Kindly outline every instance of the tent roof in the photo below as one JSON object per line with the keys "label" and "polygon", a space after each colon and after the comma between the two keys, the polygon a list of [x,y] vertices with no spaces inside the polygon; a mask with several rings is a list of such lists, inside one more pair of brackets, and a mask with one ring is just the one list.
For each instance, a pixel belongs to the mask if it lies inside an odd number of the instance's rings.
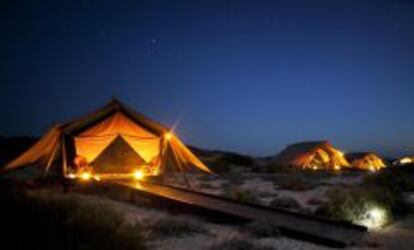
{"label": "tent roof", "polygon": [[351,162],[355,160],[363,159],[364,158],[371,157],[380,158],[381,160],[381,157],[375,153],[371,152],[353,152],[351,153],[347,153],[346,156],[345,156],[348,161]]}
{"label": "tent roof", "polygon": [[332,144],[328,141],[310,141],[306,142],[303,142],[292,144],[288,146],[282,151],[274,157],[273,161],[279,164],[300,166],[308,164],[310,157],[312,157],[316,154],[320,154],[329,161],[331,165],[349,166],[349,164],[339,150],[335,149]]}
{"label": "tent roof", "polygon": [[72,134],[78,134],[115,113],[116,112],[120,112],[127,116],[130,119],[149,131],[159,136],[160,136],[169,131],[170,129],[137,112],[125,105],[115,98],[112,98],[108,104],[92,113],[83,116],[74,120],[67,122],[62,125],[62,129],[67,133]]}

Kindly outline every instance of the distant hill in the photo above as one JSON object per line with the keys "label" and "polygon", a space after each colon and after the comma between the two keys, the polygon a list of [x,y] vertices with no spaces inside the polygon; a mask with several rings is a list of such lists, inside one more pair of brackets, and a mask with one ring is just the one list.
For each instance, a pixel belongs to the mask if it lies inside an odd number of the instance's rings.
{"label": "distant hill", "polygon": [[37,137],[23,136],[12,137],[8,137],[0,136],[0,164],[2,165],[7,162],[13,159],[23,152],[35,143],[38,139]]}
{"label": "distant hill", "polygon": [[251,167],[255,164],[255,160],[253,157],[237,153],[225,151],[215,150],[207,150],[192,146],[188,146],[191,151],[198,157],[209,167],[215,172],[219,173],[224,172],[228,172],[232,166],[247,167]]}

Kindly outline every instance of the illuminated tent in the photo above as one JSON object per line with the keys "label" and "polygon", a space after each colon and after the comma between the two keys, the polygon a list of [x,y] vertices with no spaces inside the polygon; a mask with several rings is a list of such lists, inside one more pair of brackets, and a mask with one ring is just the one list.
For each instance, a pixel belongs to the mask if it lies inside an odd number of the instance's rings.
{"label": "illuminated tent", "polygon": [[[133,165],[146,165],[154,175],[170,168],[183,172],[195,168],[207,172],[211,172],[181,141],[164,126],[134,111],[115,99],[104,107],[90,114],[66,123],[54,126],[36,143],[24,153],[6,165],[4,170],[10,170],[29,165],[37,165],[43,167],[45,175],[51,167],[57,167],[61,169],[60,173],[67,177],[68,167],[72,165],[76,156],[80,156],[88,162],[94,168],[94,172],[101,173],[126,173],[137,167]],[[113,147],[118,148],[118,154],[121,164],[118,168],[113,166],[105,166],[104,156],[113,145],[121,143],[125,145]],[[132,151],[136,157],[123,162],[122,156],[127,152],[130,157]]]}
{"label": "illuminated tent", "polygon": [[311,142],[303,142],[290,145],[280,153],[274,157],[272,161],[276,164],[283,166],[291,166],[298,167],[304,169],[339,169],[343,167],[348,167],[349,165],[348,161],[344,157],[342,152],[334,148],[330,142],[326,141],[313,141]]}
{"label": "illuminated tent", "polygon": [[364,170],[376,171],[386,167],[386,164],[385,164],[383,159],[376,154],[371,152],[358,152],[356,153],[352,153],[346,154],[346,159],[350,162],[351,166],[351,167],[359,169]]}
{"label": "illuminated tent", "polygon": [[414,165],[414,156],[407,156],[403,157],[399,159],[394,162],[393,161],[393,165],[398,166],[411,165],[409,166]]}

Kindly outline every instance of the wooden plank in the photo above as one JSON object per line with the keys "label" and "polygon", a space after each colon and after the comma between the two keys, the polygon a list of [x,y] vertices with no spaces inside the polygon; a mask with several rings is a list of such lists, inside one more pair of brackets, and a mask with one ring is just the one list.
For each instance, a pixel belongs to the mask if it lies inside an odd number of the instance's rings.
{"label": "wooden plank", "polygon": [[348,223],[333,221],[313,216],[277,209],[256,205],[248,205],[224,198],[169,186],[144,183],[139,183],[120,181],[115,183],[130,189],[134,189],[144,195],[151,196],[178,203],[211,211],[218,212],[222,214],[245,219],[246,221],[263,220],[272,222],[279,226],[281,233],[287,236],[297,238],[335,247],[342,247],[351,245],[361,238],[367,230],[365,227],[355,225]]}

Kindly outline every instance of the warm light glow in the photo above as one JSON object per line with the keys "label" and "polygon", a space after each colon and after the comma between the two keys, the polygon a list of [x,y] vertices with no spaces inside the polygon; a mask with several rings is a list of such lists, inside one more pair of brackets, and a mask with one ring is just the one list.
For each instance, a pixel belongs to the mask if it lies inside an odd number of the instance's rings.
{"label": "warm light glow", "polygon": [[318,170],[318,167],[316,166],[312,166],[313,171],[314,170]]}
{"label": "warm light glow", "polygon": [[403,157],[400,161],[400,164],[409,164],[413,162],[411,158],[407,157],[404,158]]}
{"label": "warm light glow", "polygon": [[141,170],[138,170],[134,172],[133,175],[134,179],[139,180],[140,180],[144,179],[145,175],[144,174]]}
{"label": "warm light glow", "polygon": [[375,172],[376,170],[374,166],[370,165],[369,168],[370,171]]}
{"label": "warm light glow", "polygon": [[340,170],[342,168],[338,165],[335,165],[334,168],[334,170]]}
{"label": "warm light glow", "polygon": [[71,179],[75,179],[76,177],[77,176],[73,173],[70,173],[66,176]]}
{"label": "warm light glow", "polygon": [[92,176],[90,172],[83,172],[80,176],[81,179],[86,181],[90,180]]}
{"label": "warm light glow", "polygon": [[166,134],[165,132],[165,137],[167,140],[171,140],[172,136],[173,135],[169,132],[167,132]]}
{"label": "warm light glow", "polygon": [[344,155],[344,153],[340,151],[338,151],[338,153],[342,158]]}
{"label": "warm light glow", "polygon": [[383,227],[387,222],[387,215],[385,210],[381,208],[377,207],[368,210],[364,216],[364,219],[359,223],[369,228],[370,229],[379,229]]}

